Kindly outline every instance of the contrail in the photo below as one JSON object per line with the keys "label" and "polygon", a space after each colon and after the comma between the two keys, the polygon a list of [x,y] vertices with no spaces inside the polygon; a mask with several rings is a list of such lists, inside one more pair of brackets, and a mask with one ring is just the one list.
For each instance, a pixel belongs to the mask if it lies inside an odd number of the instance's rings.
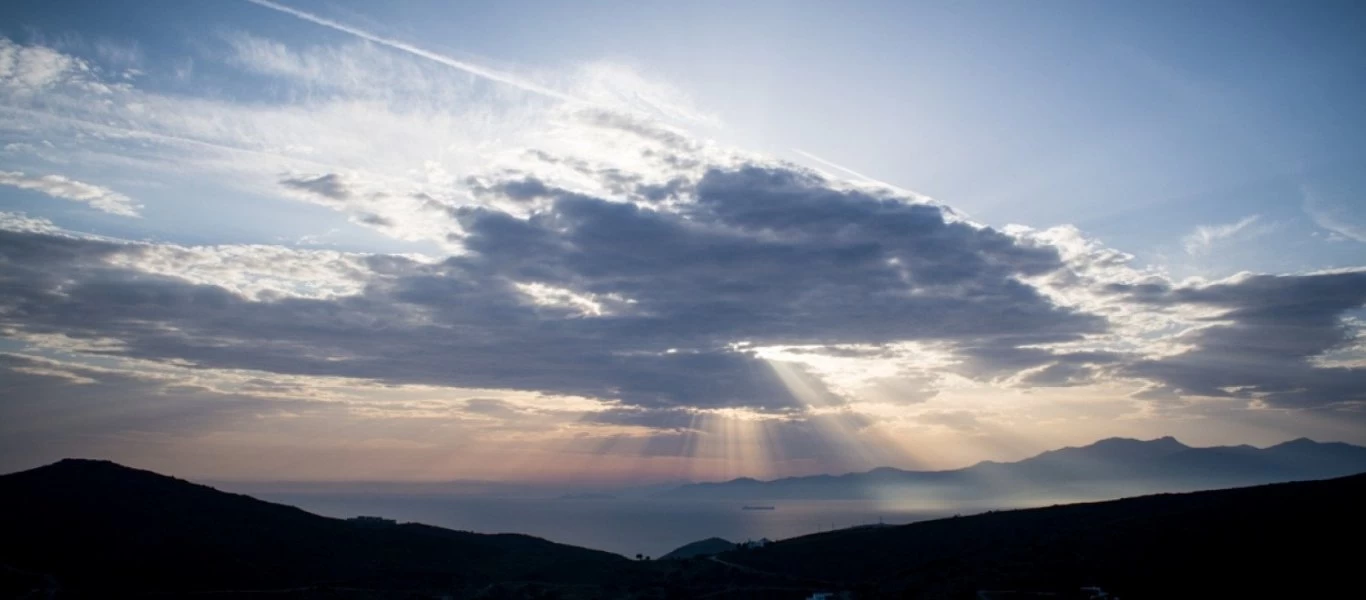
{"label": "contrail", "polygon": [[276,3],[269,0],[245,0],[253,4],[279,12],[397,50],[457,69],[483,78],[556,99],[581,104],[594,104],[589,102],[514,76],[477,65],[461,61],[400,41],[383,37],[319,16]]}
{"label": "contrail", "polygon": [[818,163],[854,176],[868,182],[913,196],[917,201],[938,203],[928,196],[872,177],[797,148],[789,148],[792,152]]}
{"label": "contrail", "polygon": [[791,151],[808,159],[834,169],[844,172],[869,182],[891,187],[895,187],[886,183],[849,168],[843,166],[810,153],[797,148],[791,148]]}

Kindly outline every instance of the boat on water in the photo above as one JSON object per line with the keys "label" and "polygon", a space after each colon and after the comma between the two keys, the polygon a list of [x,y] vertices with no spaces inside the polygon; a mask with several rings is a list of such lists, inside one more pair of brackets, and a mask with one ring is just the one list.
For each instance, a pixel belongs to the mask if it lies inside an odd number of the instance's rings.
{"label": "boat on water", "polygon": [[777,507],[770,505],[746,505],[742,507],[742,510],[775,510]]}

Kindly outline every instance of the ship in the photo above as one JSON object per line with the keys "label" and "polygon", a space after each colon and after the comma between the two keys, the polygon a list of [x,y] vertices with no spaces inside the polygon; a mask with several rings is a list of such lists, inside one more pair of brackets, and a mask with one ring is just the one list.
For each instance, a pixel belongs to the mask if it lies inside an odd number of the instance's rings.
{"label": "ship", "polygon": [[774,510],[777,508],[775,506],[767,505],[746,505],[742,507],[742,510]]}

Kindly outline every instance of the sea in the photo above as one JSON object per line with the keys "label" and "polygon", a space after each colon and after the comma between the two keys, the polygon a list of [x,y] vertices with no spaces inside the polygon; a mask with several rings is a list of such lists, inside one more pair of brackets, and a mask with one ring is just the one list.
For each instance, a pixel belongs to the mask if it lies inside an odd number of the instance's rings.
{"label": "sea", "polygon": [[480,533],[521,533],[571,545],[597,549],[632,557],[640,555],[657,557],[688,543],[716,536],[735,542],[764,539],[776,540],[836,529],[883,524],[892,525],[948,516],[945,512],[899,510],[866,500],[812,500],[772,503],[773,510],[745,510],[743,502],[715,501],[598,498],[590,499],[540,499],[358,493],[280,493],[253,494],[265,500],[296,506],[313,513],[340,518],[368,515]]}

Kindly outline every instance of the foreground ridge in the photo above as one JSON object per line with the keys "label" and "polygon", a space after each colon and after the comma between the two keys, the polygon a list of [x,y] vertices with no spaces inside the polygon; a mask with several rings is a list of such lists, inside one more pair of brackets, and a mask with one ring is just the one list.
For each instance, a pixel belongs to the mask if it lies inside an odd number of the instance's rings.
{"label": "foreground ridge", "polygon": [[897,526],[841,530],[718,553],[722,539],[690,559],[641,561],[516,534],[483,535],[409,523],[340,520],[105,461],[69,460],[0,477],[0,583],[6,595],[80,597],[100,593],[173,595],[210,591],[233,595],[256,589],[287,597],[626,598],[754,597],[793,598],[820,591],[846,592],[856,598],[959,598],[992,588],[1066,593],[1093,584],[1126,598],[1219,597],[1247,594],[1305,597],[1354,587],[1355,555],[1331,540],[1356,541],[1366,529],[1359,507],[1366,501],[1366,475],[1204,492],[1153,495],[1110,501],[987,513]]}

